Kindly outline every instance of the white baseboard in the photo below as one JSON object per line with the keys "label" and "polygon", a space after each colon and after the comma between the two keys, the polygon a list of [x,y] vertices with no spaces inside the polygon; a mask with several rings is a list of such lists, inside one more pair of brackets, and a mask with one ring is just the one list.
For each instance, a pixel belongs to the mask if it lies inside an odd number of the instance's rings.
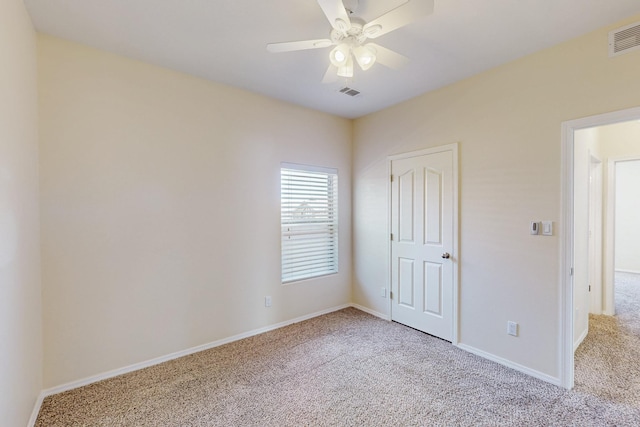
{"label": "white baseboard", "polygon": [[385,320],[389,321],[390,317],[387,315],[376,311],[358,304],[352,303],[350,306],[359,310],[367,313],[382,319]]}
{"label": "white baseboard", "polygon": [[27,427],[32,427],[34,426],[41,408],[44,398],[48,395],[43,391],[41,391],[35,402],[30,418],[28,422]]}
{"label": "white baseboard", "polygon": [[636,274],[640,274],[640,271],[634,270],[620,269],[616,269],[615,272],[625,273]]}
{"label": "white baseboard", "polygon": [[341,305],[261,328],[205,344],[197,346],[152,359],[102,373],[43,390],[40,395],[33,411],[29,426],[33,426],[39,412],[41,404],[45,397],[67,391],[110,378],[142,369],[172,360],[195,353],[213,348],[236,341],[267,332],[323,315],[347,308],[352,306],[352,304]]}
{"label": "white baseboard", "polygon": [[586,337],[588,333],[588,329],[585,329],[580,336],[574,343],[573,349],[574,353]]}
{"label": "white baseboard", "polygon": [[457,347],[486,359],[493,361],[507,367],[544,381],[553,384],[562,388],[561,379],[554,377],[535,370],[518,364],[508,360],[464,344],[458,344]]}
{"label": "white baseboard", "polygon": [[[286,321],[233,336],[152,359],[109,371],[44,390],[39,395],[32,412],[28,427],[34,426],[44,399],[48,396],[81,387],[110,378],[142,369],[202,351],[277,329],[347,308],[352,307],[385,320],[390,320],[389,316],[358,304],[352,303],[330,308]],[[560,386],[559,379],[512,362],[494,355],[464,344],[458,344],[457,347],[486,359],[490,360],[544,381]]]}

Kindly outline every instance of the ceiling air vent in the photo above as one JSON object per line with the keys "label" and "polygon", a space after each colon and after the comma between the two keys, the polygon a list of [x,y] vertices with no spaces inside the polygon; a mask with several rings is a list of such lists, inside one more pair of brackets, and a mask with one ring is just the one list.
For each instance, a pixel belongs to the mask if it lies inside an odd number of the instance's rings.
{"label": "ceiling air vent", "polygon": [[609,33],[609,56],[612,57],[631,52],[631,51],[640,50],[640,23],[636,23],[614,30]]}
{"label": "ceiling air vent", "polygon": [[354,97],[360,94],[360,92],[354,89],[347,87],[345,87],[338,92],[343,93],[352,97]]}

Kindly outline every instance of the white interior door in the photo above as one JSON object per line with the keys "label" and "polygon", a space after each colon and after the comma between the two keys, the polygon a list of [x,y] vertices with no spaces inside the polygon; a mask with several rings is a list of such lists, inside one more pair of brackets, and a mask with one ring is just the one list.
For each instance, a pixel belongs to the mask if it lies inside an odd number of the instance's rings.
{"label": "white interior door", "polygon": [[391,196],[391,216],[392,238],[391,248],[392,296],[392,320],[449,341],[453,341],[454,323],[454,268],[456,261],[454,250],[454,227],[456,222],[454,205],[454,160],[454,148],[411,157],[391,160],[392,185]]}

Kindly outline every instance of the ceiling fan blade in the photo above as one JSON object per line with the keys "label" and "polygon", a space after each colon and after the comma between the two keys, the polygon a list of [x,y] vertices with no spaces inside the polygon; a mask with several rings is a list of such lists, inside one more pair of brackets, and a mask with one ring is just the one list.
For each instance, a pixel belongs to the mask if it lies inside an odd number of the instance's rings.
{"label": "ceiling fan blade", "polygon": [[276,43],[267,44],[267,51],[274,53],[285,52],[302,50],[322,48],[330,46],[333,44],[331,40],[327,39],[319,39],[315,40],[311,40],[299,41]]}
{"label": "ceiling fan blade", "polygon": [[383,47],[374,43],[369,43],[365,46],[374,48],[376,52],[376,62],[393,69],[399,69],[408,63],[409,59],[406,57],[389,49]]}
{"label": "ceiling fan blade", "polygon": [[433,13],[434,7],[434,0],[408,0],[407,2],[383,15],[366,24],[363,28],[363,33],[369,38],[376,38],[401,27],[406,25],[419,18]]}
{"label": "ceiling fan blade", "polygon": [[342,0],[317,0],[332,27],[338,30],[345,31],[351,27],[351,23],[347,12],[343,4]]}
{"label": "ceiling fan blade", "polygon": [[322,80],[322,83],[328,84],[329,83],[333,83],[337,81],[338,80],[338,76],[337,74],[338,68],[332,64],[330,64]]}

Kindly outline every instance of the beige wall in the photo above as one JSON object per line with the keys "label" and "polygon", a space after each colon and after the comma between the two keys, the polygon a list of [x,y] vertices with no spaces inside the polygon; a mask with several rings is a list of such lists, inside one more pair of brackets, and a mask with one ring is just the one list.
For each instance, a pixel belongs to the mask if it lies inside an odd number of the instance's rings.
{"label": "beige wall", "polygon": [[633,157],[640,157],[640,120],[633,120],[633,121],[604,126],[598,128],[598,137],[601,147],[603,157],[606,159],[614,158],[614,159],[632,156]]}
{"label": "beige wall", "polygon": [[40,262],[39,245],[37,88],[36,35],[21,0],[0,1],[0,423],[4,426],[25,426],[42,386],[42,352]]}
{"label": "beige wall", "polygon": [[[607,56],[607,31],[640,19],[636,16],[611,26],[497,68],[466,80],[355,121],[353,178],[354,268],[354,301],[383,313],[387,313],[388,301],[378,295],[380,287],[388,284],[388,259],[387,155],[459,141],[460,151],[460,339],[463,344],[505,359],[554,378],[559,378],[560,308],[561,157],[561,123],[568,120],[640,105],[639,51],[612,59]],[[529,220],[554,220],[554,237],[532,236],[528,233]],[[506,320],[520,322],[520,337],[514,338],[506,335]]]}
{"label": "beige wall", "polygon": [[[41,145],[41,183],[45,366],[45,387],[51,387],[348,303],[351,297],[351,181],[351,122],[344,120],[46,36],[39,37]],[[279,169],[281,161],[339,168],[340,274],[282,286],[280,282]],[[273,296],[273,308],[264,308],[265,295]]]}

